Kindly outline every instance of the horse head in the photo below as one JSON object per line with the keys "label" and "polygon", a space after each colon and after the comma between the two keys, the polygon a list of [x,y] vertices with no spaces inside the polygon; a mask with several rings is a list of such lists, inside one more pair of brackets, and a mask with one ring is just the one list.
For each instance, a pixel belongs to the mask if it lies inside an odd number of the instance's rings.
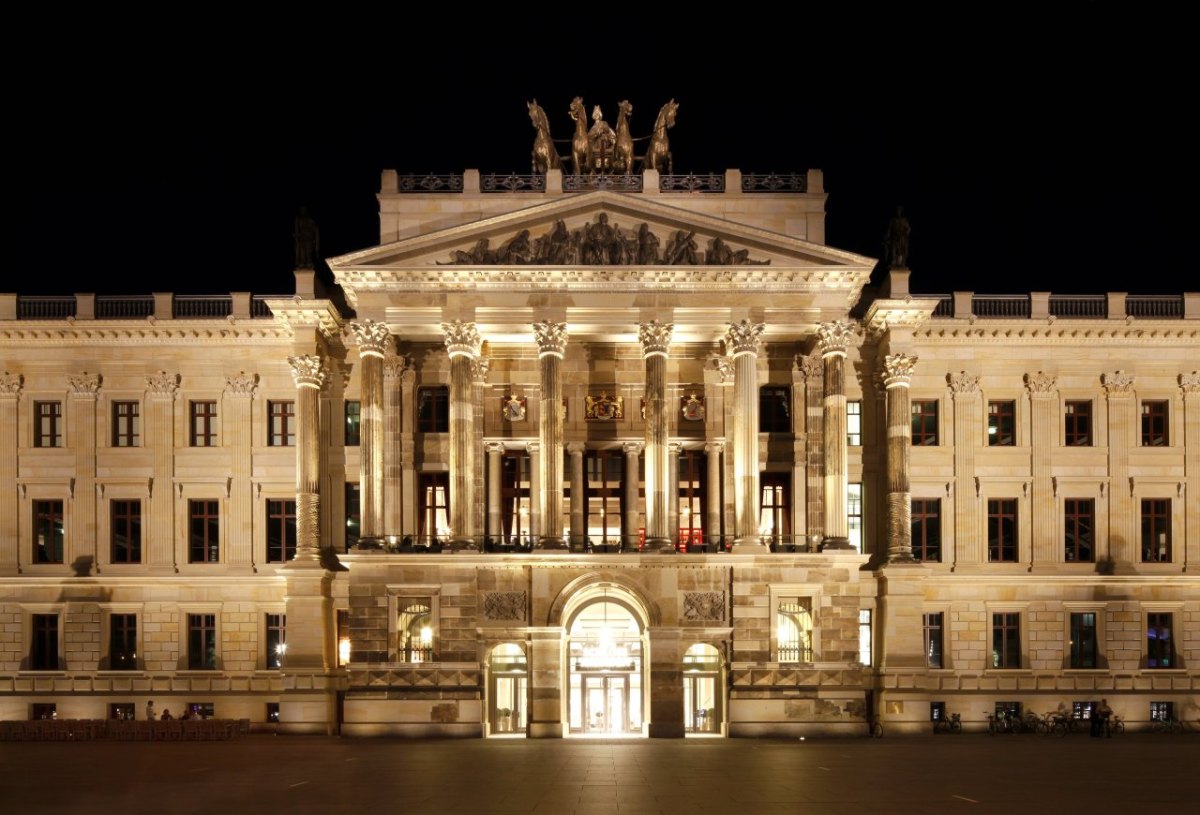
{"label": "horse head", "polygon": [[619,103],[618,107],[619,113],[619,117],[627,117],[631,115],[633,111],[633,108],[631,104],[628,100],[624,100]]}
{"label": "horse head", "polygon": [[569,109],[569,113],[577,122],[581,122],[585,128],[587,119],[585,106],[581,97],[575,97],[571,103]]}
{"label": "horse head", "polygon": [[662,107],[656,121],[655,129],[664,128],[670,128],[675,125],[676,117],[676,112],[678,108],[678,104],[672,99]]}

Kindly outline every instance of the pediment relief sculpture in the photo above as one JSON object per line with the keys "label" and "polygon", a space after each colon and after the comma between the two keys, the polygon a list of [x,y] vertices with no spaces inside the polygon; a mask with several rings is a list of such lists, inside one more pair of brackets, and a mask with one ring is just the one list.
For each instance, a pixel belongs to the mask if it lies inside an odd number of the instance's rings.
{"label": "pediment relief sculpture", "polygon": [[749,248],[734,249],[721,236],[708,239],[705,251],[699,248],[695,231],[676,230],[663,240],[644,222],[634,228],[625,229],[609,220],[608,214],[600,213],[594,221],[570,231],[562,219],[543,235],[533,238],[527,228],[493,249],[489,238],[480,238],[471,249],[451,251],[451,260],[438,265],[704,265],[715,266],[770,265],[770,259],[751,260]]}

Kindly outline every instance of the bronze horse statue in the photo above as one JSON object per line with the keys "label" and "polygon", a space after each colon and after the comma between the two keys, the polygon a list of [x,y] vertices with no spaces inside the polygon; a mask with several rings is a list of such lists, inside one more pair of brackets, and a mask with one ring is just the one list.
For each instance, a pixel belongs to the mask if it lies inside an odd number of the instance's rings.
{"label": "bronze horse statue", "polygon": [[613,172],[619,174],[629,174],[633,172],[634,163],[633,140],[630,133],[628,121],[633,111],[631,103],[626,100],[619,102],[619,113],[616,125],[616,134],[615,153],[612,165]]}
{"label": "bronze horse statue", "polygon": [[657,117],[652,135],[642,165],[643,170],[654,169],[660,172],[665,162],[667,174],[673,173],[673,164],[672,155],[670,151],[667,130],[675,125],[678,104],[672,99],[661,108]]}
{"label": "bronze horse statue", "polygon": [[589,142],[586,110],[581,97],[575,97],[569,108],[569,113],[576,121],[576,129],[572,139],[572,170],[574,175],[581,175],[592,170],[592,161],[591,146]]}
{"label": "bronze horse statue", "polygon": [[548,119],[544,111],[535,99],[527,105],[533,126],[537,132],[532,152],[532,169],[534,174],[545,175],[549,169],[562,169],[562,163],[551,138]]}

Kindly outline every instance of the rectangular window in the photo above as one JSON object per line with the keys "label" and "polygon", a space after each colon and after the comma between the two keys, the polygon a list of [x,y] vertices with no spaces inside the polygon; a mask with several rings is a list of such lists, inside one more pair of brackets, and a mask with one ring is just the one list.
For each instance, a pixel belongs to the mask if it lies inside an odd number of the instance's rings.
{"label": "rectangular window", "polygon": [[1147,660],[1146,664],[1148,668],[1176,668],[1173,656],[1172,623],[1173,614],[1160,612],[1147,614],[1146,648],[1147,652]]}
{"label": "rectangular window", "polygon": [[110,538],[111,546],[111,563],[137,564],[141,562],[141,500],[114,500],[110,502],[111,530]]}
{"label": "rectangular window", "polygon": [[847,517],[848,539],[857,552],[863,553],[863,485],[859,483],[847,483]]}
{"label": "rectangular window", "polygon": [[265,663],[268,669],[275,670],[282,669],[286,650],[286,614],[266,614],[265,625]]}
{"label": "rectangular window", "polygon": [[296,505],[295,500],[267,500],[267,562],[284,562],[292,560],[295,556],[297,536]]}
{"label": "rectangular window", "polygon": [[111,614],[109,618],[110,624],[109,662],[108,669],[113,670],[134,670],[138,669],[137,640],[137,614]]}
{"label": "rectangular window", "polygon": [[200,719],[206,719],[215,718],[215,708],[213,702],[189,702],[184,705],[184,710],[190,712],[193,718]]}
{"label": "rectangular window", "polygon": [[280,703],[276,702],[268,702],[266,705],[266,722],[269,723],[278,724],[280,720]]}
{"label": "rectangular window", "polygon": [[268,401],[268,419],[269,423],[268,446],[278,447],[295,446],[295,403],[291,401]]}
{"label": "rectangular window", "polygon": [[987,499],[988,517],[988,562],[1018,562],[1017,499]]}
{"label": "rectangular window", "polygon": [[941,721],[946,719],[945,701],[930,701],[930,721]]}
{"label": "rectangular window", "polygon": [[1065,406],[1065,445],[1070,446],[1089,446],[1093,445],[1092,434],[1092,403],[1089,399],[1080,401],[1066,401]]}
{"label": "rectangular window", "polygon": [[864,666],[872,666],[873,645],[872,628],[872,612],[868,609],[860,609],[859,614],[859,662]]}
{"label": "rectangular window", "polygon": [[361,402],[348,400],[345,403],[345,416],[344,445],[348,447],[353,446],[360,446],[361,430]]}
{"label": "rectangular window", "polygon": [[33,703],[31,707],[31,720],[50,720],[57,719],[57,707],[56,703]]}
{"label": "rectangular window", "polygon": [[112,446],[117,447],[138,447],[140,434],[139,403],[135,401],[115,401],[112,405]]}
{"label": "rectangular window", "polygon": [[64,502],[60,500],[36,500],[32,502],[33,514],[33,563],[38,564],[60,564],[64,562],[64,525],[63,510]]}
{"label": "rectangular window", "polygon": [[217,639],[216,614],[187,614],[188,634],[188,669],[193,670],[217,670]]}
{"label": "rectangular window", "polygon": [[924,646],[927,668],[943,668],[943,623],[944,617],[942,612],[923,614]]}
{"label": "rectangular window", "polygon": [[345,544],[347,552],[359,542],[361,523],[360,490],[358,483],[346,483],[344,496],[345,510]]}
{"label": "rectangular window", "polygon": [[1079,562],[1090,563],[1095,561],[1095,501],[1091,499],[1064,499],[1064,558],[1066,562]]}
{"label": "rectangular window", "polygon": [[125,702],[121,703],[109,703],[109,718],[113,720],[128,721],[134,721],[136,717],[135,708],[135,703],[131,702]]}
{"label": "rectangular window", "polygon": [[938,400],[914,400],[911,405],[912,437],[912,444],[916,446],[938,446]]}
{"label": "rectangular window", "polygon": [[1015,433],[1015,401],[988,401],[988,446],[1015,446],[1016,442]]}
{"label": "rectangular window", "polygon": [[59,638],[59,614],[31,614],[32,637],[30,655],[30,670],[60,671]]}
{"label": "rectangular window", "polygon": [[1093,701],[1076,701],[1072,703],[1072,719],[1079,721],[1086,721],[1091,719],[1092,713],[1097,704]]}
{"label": "rectangular window", "polygon": [[790,389],[784,387],[770,386],[764,386],[760,388],[759,401],[759,433],[792,433],[792,424],[790,412]]}
{"label": "rectangular window", "polygon": [[33,442],[35,447],[44,448],[62,447],[62,403],[56,401],[34,402],[35,429]]}
{"label": "rectangular window", "polygon": [[425,473],[420,475],[420,507],[420,527],[419,531],[420,541],[423,545],[430,545],[436,542],[436,539],[448,537],[450,533],[449,522],[449,473]]}
{"label": "rectangular window", "polygon": [[1165,446],[1169,445],[1168,430],[1168,401],[1143,401],[1141,407],[1141,446]]}
{"label": "rectangular window", "polygon": [[776,616],[776,660],[781,663],[812,663],[812,618],[809,598],[787,597],[779,599]]}
{"label": "rectangular window", "polygon": [[1012,612],[992,613],[992,654],[991,667],[1008,669],[1021,667],[1020,623],[1020,613]]}
{"label": "rectangular window", "polygon": [[217,403],[213,401],[192,401],[189,405],[189,445],[195,447],[212,447],[217,445]]}
{"label": "rectangular window", "polygon": [[761,498],[759,532],[773,543],[780,543],[790,532],[790,492],[791,480],[790,473],[767,472],[762,474],[760,485]]}
{"label": "rectangular window", "polygon": [[219,538],[219,500],[197,500],[193,499],[188,501],[189,515],[189,563],[216,563],[220,561]]}
{"label": "rectangular window", "polygon": [[1141,536],[1142,562],[1168,562],[1172,561],[1171,530],[1171,499],[1142,499],[1141,504]]}
{"label": "rectangular window", "polygon": [[349,664],[351,659],[351,643],[349,617],[349,609],[337,609],[336,614],[337,660],[338,667],[343,667]]}
{"label": "rectangular window", "polygon": [[449,432],[449,388],[444,386],[419,388],[417,396],[417,419],[418,431],[424,433],[438,433]]}
{"label": "rectangular window", "polygon": [[940,498],[917,498],[911,500],[911,523],[913,556],[918,560],[924,562],[940,562]]}
{"label": "rectangular window", "polygon": [[398,661],[408,663],[428,662],[433,660],[434,646],[434,634],[431,610],[432,605],[430,597],[398,597],[397,602],[399,616],[397,624],[398,644]]}
{"label": "rectangular window", "polygon": [[1070,667],[1077,669],[1093,669],[1097,667],[1097,645],[1096,614],[1092,612],[1070,613]]}
{"label": "rectangular window", "polygon": [[852,400],[847,402],[847,442],[848,446],[862,446],[862,404],[861,400]]}
{"label": "rectangular window", "polygon": [[1174,721],[1174,715],[1173,702],[1167,701],[1152,701],[1150,704],[1150,721]]}

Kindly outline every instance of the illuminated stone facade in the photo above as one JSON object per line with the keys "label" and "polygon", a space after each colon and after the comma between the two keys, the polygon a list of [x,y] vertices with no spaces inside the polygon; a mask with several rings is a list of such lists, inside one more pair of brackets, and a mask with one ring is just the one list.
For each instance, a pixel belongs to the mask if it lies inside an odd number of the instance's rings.
{"label": "illuminated stone facade", "polygon": [[0,718],[105,718],[115,703],[175,709],[211,701],[218,715],[292,732],[475,736],[864,734],[869,703],[890,732],[925,732],[937,702],[976,729],[1001,702],[1039,712],[1105,698],[1133,727],[1147,724],[1153,708],[1194,719],[1200,673],[1200,297],[912,296],[908,270],[892,270],[883,294],[863,293],[875,261],[825,246],[823,177],[672,176],[571,177],[556,169],[540,177],[382,177],[380,246],[328,261],[350,312],[317,293],[312,270],[297,270],[295,296],[0,298]]}

